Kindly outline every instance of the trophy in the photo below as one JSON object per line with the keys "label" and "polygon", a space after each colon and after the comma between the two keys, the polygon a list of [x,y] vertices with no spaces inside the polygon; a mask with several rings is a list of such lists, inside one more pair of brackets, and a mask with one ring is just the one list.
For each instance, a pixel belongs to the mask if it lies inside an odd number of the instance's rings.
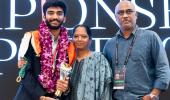
{"label": "trophy", "polygon": [[[67,77],[71,70],[72,69],[71,66],[68,66],[70,65],[64,62],[63,61],[60,65],[60,80],[65,80],[66,76]],[[63,91],[57,90],[55,93],[56,96],[59,97],[61,96],[62,92]]]}

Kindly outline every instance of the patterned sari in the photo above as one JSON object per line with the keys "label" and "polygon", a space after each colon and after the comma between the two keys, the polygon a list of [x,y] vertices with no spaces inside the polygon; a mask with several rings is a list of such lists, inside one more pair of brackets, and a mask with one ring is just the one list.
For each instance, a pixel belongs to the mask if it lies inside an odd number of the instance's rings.
{"label": "patterned sari", "polygon": [[70,82],[70,100],[112,100],[111,91],[111,79],[112,75],[110,67],[108,62],[104,56],[100,53],[94,52],[90,56],[80,61],[81,62],[75,61],[71,75]]}

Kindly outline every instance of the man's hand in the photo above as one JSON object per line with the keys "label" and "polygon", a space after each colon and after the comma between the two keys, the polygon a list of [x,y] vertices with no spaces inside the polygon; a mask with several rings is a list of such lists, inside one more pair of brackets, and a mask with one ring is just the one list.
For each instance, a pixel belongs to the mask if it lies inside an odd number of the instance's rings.
{"label": "man's hand", "polygon": [[68,77],[64,79],[66,80],[58,80],[57,83],[57,88],[56,86],[57,90],[63,91],[61,92],[66,92],[67,91],[69,87],[68,85],[69,81],[68,83],[69,78]]}
{"label": "man's hand", "polygon": [[20,60],[18,60],[18,66],[17,64],[18,68],[22,68],[27,62],[27,60],[26,62],[24,58],[20,58]]}
{"label": "man's hand", "polygon": [[42,96],[41,96],[39,100],[57,100],[55,99],[50,97]]}
{"label": "man's hand", "polygon": [[161,92],[159,89],[155,88],[151,91],[151,93],[147,95],[146,95],[141,99],[143,100],[158,100],[158,97]]}
{"label": "man's hand", "polygon": [[145,95],[142,99],[143,100],[152,100],[152,99],[149,95]]}

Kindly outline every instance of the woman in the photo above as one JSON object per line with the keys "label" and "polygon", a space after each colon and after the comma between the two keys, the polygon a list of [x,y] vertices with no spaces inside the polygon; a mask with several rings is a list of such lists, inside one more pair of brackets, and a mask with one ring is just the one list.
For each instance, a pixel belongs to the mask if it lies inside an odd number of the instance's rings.
{"label": "woman", "polygon": [[104,56],[100,53],[98,52],[94,52],[90,51],[89,47],[91,44],[92,40],[92,36],[91,31],[89,27],[85,25],[77,25],[73,30],[73,41],[75,45],[76,49],[76,59],[73,65],[72,74],[71,72],[70,81],[70,100],[112,100],[111,97],[111,76],[112,76],[110,67],[108,62]]}

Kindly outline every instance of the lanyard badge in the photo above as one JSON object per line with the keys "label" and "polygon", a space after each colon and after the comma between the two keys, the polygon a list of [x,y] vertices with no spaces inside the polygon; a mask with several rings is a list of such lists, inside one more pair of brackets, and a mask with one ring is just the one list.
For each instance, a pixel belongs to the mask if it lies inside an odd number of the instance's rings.
{"label": "lanyard badge", "polygon": [[113,89],[124,89],[125,81],[125,77],[126,69],[125,64],[124,66],[116,67],[115,66],[114,75],[114,85]]}
{"label": "lanyard badge", "polygon": [[119,66],[118,62],[119,64],[118,57],[118,46],[119,42],[118,41],[118,37],[116,37],[116,57],[115,55],[116,59],[116,65],[114,71],[114,84],[113,89],[124,89],[125,87],[125,80],[126,66],[128,62],[128,60],[130,56],[132,49],[136,39],[136,37],[135,35],[132,39],[132,41],[128,50],[127,53],[123,66]]}

